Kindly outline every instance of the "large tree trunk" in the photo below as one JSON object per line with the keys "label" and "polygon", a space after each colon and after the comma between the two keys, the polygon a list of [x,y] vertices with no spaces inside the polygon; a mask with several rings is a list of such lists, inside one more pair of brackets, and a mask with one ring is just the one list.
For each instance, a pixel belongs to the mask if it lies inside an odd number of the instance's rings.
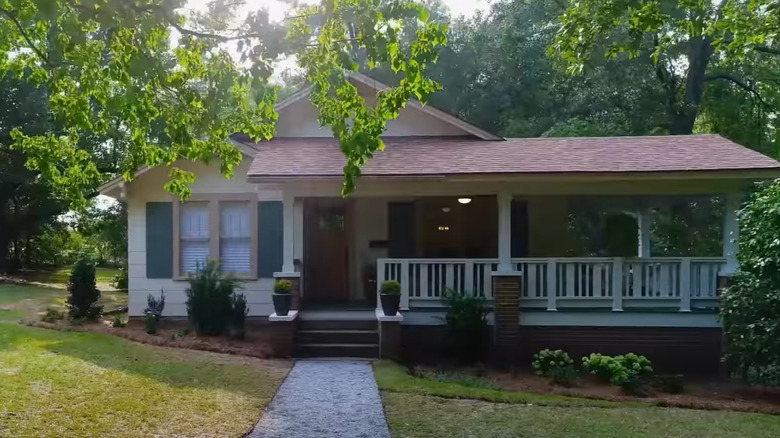
{"label": "large tree trunk", "polygon": [[685,93],[682,101],[671,116],[672,117],[670,131],[671,135],[683,135],[692,133],[694,124],[699,112],[699,106],[702,99],[705,83],[706,72],[714,50],[711,37],[702,36],[690,39],[688,50],[688,69],[685,86]]}

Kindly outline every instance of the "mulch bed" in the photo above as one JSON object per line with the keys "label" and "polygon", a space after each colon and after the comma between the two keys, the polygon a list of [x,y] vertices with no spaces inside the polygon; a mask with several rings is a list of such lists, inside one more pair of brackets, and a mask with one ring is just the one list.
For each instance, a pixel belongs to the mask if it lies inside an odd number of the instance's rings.
{"label": "mulch bed", "polygon": [[151,345],[180,348],[246,356],[266,359],[274,357],[269,335],[261,330],[252,330],[248,328],[245,338],[241,340],[220,336],[198,337],[191,331],[187,334],[182,333],[187,327],[186,321],[161,321],[158,327],[158,334],[150,335],[146,333],[143,321],[131,319],[125,328],[115,328],[111,326],[109,320],[104,319],[100,321],[78,325],[74,325],[65,320],[54,323],[50,323],[39,321],[23,321],[24,324],[35,327],[65,331],[98,333],[118,336],[132,341]]}
{"label": "mulch bed", "polygon": [[683,392],[676,394],[664,393],[650,382],[642,387],[640,395],[626,393],[623,388],[600,381],[593,376],[584,376],[572,381],[570,386],[563,386],[552,383],[549,379],[536,375],[530,370],[517,369],[513,372],[482,367],[474,368],[446,365],[438,368],[417,366],[414,373],[433,374],[444,373],[448,381],[457,381],[462,378],[473,381],[474,378],[485,382],[486,387],[527,393],[555,395],[620,402],[637,402],[657,406],[709,410],[725,410],[780,415],[780,388],[757,388],[737,381],[709,376],[683,376]]}
{"label": "mulch bed", "polygon": [[485,377],[496,383],[503,389],[535,393],[560,395],[625,402],[643,402],[659,406],[711,410],[726,410],[763,413],[780,415],[780,389],[757,388],[748,386],[736,381],[702,377],[694,377],[684,378],[684,388],[682,393],[676,394],[663,393],[647,385],[643,390],[642,397],[625,393],[622,388],[606,384],[591,377],[579,378],[572,387],[565,387],[553,384],[547,379],[536,375],[528,371],[522,371],[514,373],[495,371],[488,371]]}

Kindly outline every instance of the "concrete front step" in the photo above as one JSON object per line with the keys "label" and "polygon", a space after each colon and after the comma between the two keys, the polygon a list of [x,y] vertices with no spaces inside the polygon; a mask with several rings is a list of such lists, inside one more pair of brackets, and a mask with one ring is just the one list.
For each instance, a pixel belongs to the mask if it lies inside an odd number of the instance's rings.
{"label": "concrete front step", "polygon": [[379,332],[374,330],[300,330],[296,334],[295,343],[306,344],[379,344]]}
{"label": "concrete front step", "polygon": [[293,356],[297,358],[329,357],[352,358],[379,358],[379,344],[338,344],[316,343],[310,344],[296,343]]}
{"label": "concrete front step", "polygon": [[378,330],[377,320],[331,320],[309,319],[300,319],[298,322],[298,331],[307,331],[316,330],[320,331],[325,330],[375,331]]}

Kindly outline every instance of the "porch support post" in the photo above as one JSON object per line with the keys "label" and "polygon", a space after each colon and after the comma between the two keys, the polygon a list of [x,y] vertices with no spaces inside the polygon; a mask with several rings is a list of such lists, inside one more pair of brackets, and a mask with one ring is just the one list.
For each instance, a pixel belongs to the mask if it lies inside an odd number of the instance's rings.
{"label": "porch support post", "polygon": [[642,209],[637,212],[638,232],[638,257],[643,258],[650,257],[650,250],[652,230],[652,220],[651,211],[648,209]]}
{"label": "porch support post", "polygon": [[725,197],[725,206],[722,243],[723,247],[723,256],[725,259],[725,263],[720,272],[720,276],[726,277],[730,277],[738,270],[737,254],[738,250],[737,241],[739,230],[737,218],[737,212],[740,207],[741,194],[737,193],[728,193]]}
{"label": "porch support post", "polygon": [[283,259],[282,272],[286,274],[295,273],[294,258],[294,209],[295,197],[291,194],[285,191],[283,195]]}
{"label": "porch support post", "polygon": [[497,268],[497,273],[509,273],[514,271],[511,261],[511,224],[512,194],[507,192],[502,192],[497,195],[498,211],[498,254],[499,262]]}

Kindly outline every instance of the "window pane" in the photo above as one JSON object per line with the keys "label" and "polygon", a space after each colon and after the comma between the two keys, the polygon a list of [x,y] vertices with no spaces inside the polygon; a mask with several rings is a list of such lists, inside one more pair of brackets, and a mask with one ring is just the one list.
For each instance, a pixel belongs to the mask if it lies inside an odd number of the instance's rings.
{"label": "window pane", "polygon": [[181,205],[180,212],[180,273],[188,273],[196,271],[197,267],[205,265],[209,257],[209,218],[208,203],[204,202],[187,202]]}
{"label": "window pane", "polygon": [[250,230],[250,215],[248,202],[222,202],[220,206],[220,260],[222,272],[245,273],[250,273],[250,253],[251,249]]}
{"label": "window pane", "polygon": [[180,243],[180,250],[181,254],[180,261],[180,269],[182,273],[187,273],[196,271],[198,267],[202,267],[206,264],[209,254],[209,244],[208,240],[182,240]]}
{"label": "window pane", "polygon": [[220,245],[220,255],[221,269],[223,272],[242,273],[250,273],[250,238],[222,238]]}
{"label": "window pane", "polygon": [[180,238],[203,238],[208,239],[209,235],[209,220],[208,203],[204,202],[185,202],[180,209]]}

